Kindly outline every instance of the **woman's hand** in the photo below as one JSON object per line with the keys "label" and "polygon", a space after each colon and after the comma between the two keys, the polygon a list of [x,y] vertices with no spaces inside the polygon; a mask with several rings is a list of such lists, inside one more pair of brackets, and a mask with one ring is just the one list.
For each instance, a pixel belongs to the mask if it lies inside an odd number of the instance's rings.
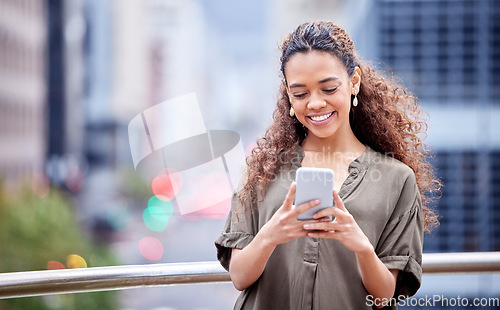
{"label": "woman's hand", "polygon": [[259,233],[264,236],[267,242],[274,246],[284,243],[297,238],[308,236],[309,231],[303,228],[305,224],[318,224],[325,221],[329,221],[329,218],[323,218],[319,217],[313,220],[298,220],[298,215],[309,209],[319,205],[320,201],[318,200],[313,200],[295,207],[293,207],[293,202],[295,194],[296,186],[295,182],[293,182],[282,205],[275,213],[269,221],[264,225]]}
{"label": "woman's hand", "polygon": [[333,216],[335,217],[334,221],[314,223],[304,223],[303,229],[310,231],[307,236],[321,238],[327,238],[339,240],[342,244],[350,250],[356,253],[360,253],[373,251],[373,247],[368,239],[356,222],[351,214],[347,210],[337,192],[334,190],[333,195],[335,203],[335,207],[327,208],[320,211],[314,214],[314,219],[320,219],[329,216]]}
{"label": "woman's hand", "polygon": [[303,221],[297,219],[298,215],[306,210],[318,205],[319,201],[311,201],[293,208],[293,203],[296,185],[293,182],[283,203],[268,222],[263,226],[248,246],[242,249],[233,249],[229,269],[230,277],[236,289],[242,290],[253,284],[261,275],[265,267],[270,256],[278,244],[285,243],[294,239],[307,236],[309,231],[303,229],[304,224],[318,223],[325,219]]}
{"label": "woman's hand", "polygon": [[314,218],[320,218],[331,215],[335,216],[335,220],[331,222],[313,223],[304,224],[304,229],[309,230],[308,236],[322,238],[329,238],[338,240],[347,248],[355,253],[361,273],[362,281],[368,293],[379,300],[388,300],[394,295],[398,274],[398,270],[389,270],[381,261],[376,254],[372,245],[366,236],[362,231],[352,216],[345,207],[337,192],[335,190],[333,194],[336,207],[328,208],[315,213]]}

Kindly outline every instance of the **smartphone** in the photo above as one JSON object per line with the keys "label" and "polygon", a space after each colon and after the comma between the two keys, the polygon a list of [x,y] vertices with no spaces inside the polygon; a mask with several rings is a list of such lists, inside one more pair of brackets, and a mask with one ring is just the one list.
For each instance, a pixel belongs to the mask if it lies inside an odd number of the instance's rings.
{"label": "smartphone", "polygon": [[325,168],[321,168],[299,167],[296,173],[296,181],[295,206],[302,204],[315,199],[319,199],[321,204],[304,212],[298,216],[298,220],[304,220],[313,219],[313,214],[323,209],[333,206],[334,173],[331,169]]}

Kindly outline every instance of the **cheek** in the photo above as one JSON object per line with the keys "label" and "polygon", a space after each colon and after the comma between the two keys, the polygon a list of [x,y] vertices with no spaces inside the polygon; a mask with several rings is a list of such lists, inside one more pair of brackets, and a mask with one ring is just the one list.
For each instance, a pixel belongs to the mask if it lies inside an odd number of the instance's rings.
{"label": "cheek", "polygon": [[340,104],[342,106],[338,108],[340,108],[348,113],[349,113],[351,108],[351,104],[352,100],[351,99],[351,95],[349,94],[344,94],[342,99],[338,101]]}
{"label": "cheek", "polygon": [[306,105],[300,103],[294,102],[292,102],[292,104],[294,108],[295,113],[295,117],[300,123],[305,124],[306,120],[305,114],[306,106]]}
{"label": "cheek", "polygon": [[297,114],[303,114],[306,109],[307,104],[298,100],[293,100],[293,98],[290,102],[294,109],[296,115]]}
{"label": "cheek", "polygon": [[349,97],[345,102],[343,108],[348,115],[351,109],[351,98]]}

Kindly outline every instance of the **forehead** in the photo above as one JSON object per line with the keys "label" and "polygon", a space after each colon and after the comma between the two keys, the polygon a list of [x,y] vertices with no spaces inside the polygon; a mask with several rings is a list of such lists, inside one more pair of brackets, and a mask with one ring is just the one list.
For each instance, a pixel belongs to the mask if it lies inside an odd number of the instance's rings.
{"label": "forehead", "polygon": [[345,67],[337,57],[325,51],[309,51],[311,52],[298,53],[290,57],[285,66],[285,77],[288,83],[301,82],[305,80],[314,80],[319,81],[331,77],[335,77],[339,79],[347,79],[348,77],[347,69]]}

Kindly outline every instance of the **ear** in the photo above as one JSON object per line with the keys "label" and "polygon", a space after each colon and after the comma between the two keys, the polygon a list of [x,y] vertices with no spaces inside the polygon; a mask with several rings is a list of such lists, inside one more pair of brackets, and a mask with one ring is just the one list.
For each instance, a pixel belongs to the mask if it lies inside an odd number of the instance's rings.
{"label": "ear", "polygon": [[357,66],[356,66],[353,73],[351,77],[351,83],[353,88],[358,90],[359,92],[359,89],[361,81],[361,71],[359,67]]}

